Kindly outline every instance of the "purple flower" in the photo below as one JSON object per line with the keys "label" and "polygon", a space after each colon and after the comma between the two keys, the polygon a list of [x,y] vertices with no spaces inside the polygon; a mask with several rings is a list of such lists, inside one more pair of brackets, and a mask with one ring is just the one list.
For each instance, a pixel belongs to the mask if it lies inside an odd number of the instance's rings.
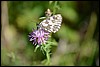
{"label": "purple flower", "polygon": [[37,29],[39,30],[35,30],[31,32],[29,36],[30,40],[31,41],[32,41],[34,45],[39,44],[37,45],[45,44],[48,39],[49,35],[49,32],[47,32],[42,29]]}

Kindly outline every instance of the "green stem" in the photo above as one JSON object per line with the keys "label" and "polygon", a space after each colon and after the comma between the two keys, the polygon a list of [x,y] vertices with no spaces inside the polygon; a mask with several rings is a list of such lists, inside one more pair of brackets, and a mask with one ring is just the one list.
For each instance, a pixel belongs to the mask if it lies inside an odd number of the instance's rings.
{"label": "green stem", "polygon": [[57,1],[55,1],[53,9],[53,14],[57,13],[56,12]]}
{"label": "green stem", "polygon": [[49,52],[46,52],[47,60],[46,66],[47,65],[51,64],[50,63],[50,56]]}

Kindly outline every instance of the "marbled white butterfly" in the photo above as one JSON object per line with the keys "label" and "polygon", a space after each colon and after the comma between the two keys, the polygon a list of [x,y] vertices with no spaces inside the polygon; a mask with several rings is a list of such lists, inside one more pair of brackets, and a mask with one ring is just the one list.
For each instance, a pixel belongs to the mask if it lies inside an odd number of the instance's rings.
{"label": "marbled white butterfly", "polygon": [[[51,13],[50,12],[45,12],[47,13],[46,16],[48,17],[39,24],[39,28],[46,30],[46,31],[55,33],[56,32],[59,30],[62,22],[62,18],[61,14],[58,14],[51,16],[50,17]],[[46,10],[49,11],[51,10]]]}

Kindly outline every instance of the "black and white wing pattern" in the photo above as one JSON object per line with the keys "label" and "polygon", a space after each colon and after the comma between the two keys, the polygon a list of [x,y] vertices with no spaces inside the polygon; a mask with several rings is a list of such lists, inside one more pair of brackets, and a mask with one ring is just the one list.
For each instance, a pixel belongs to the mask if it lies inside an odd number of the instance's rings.
{"label": "black and white wing pattern", "polygon": [[60,28],[62,22],[62,18],[61,14],[56,14],[58,15],[54,15],[49,17],[42,21],[39,25],[40,28],[45,30],[49,32],[53,32],[53,33],[57,32]]}

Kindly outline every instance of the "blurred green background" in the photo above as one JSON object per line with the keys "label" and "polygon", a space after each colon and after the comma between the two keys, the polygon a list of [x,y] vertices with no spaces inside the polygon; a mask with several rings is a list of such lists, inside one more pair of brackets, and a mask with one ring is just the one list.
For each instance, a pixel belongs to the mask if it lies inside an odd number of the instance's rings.
{"label": "blurred green background", "polygon": [[56,10],[56,14],[60,13],[62,15],[63,19],[61,27],[59,31],[55,33],[52,34],[52,41],[56,43],[57,46],[52,46],[51,51],[52,55],[51,56],[51,61],[50,66],[57,66],[55,65],[64,66],[99,66],[99,20],[98,22],[99,16],[99,1],[58,1],[56,5],[55,6],[55,1],[1,1],[1,65],[4,66],[20,66],[18,65],[24,66],[28,65],[30,66],[34,66],[41,65],[41,66],[45,65],[44,62],[44,61],[46,58],[46,56],[42,54],[42,53],[38,48],[37,52],[34,52],[34,48],[35,48],[31,42],[29,42],[28,34],[32,31],[32,27],[36,29],[36,24],[41,22],[42,21],[38,18],[45,16],[45,12],[49,7],[53,12],[55,8]]}

